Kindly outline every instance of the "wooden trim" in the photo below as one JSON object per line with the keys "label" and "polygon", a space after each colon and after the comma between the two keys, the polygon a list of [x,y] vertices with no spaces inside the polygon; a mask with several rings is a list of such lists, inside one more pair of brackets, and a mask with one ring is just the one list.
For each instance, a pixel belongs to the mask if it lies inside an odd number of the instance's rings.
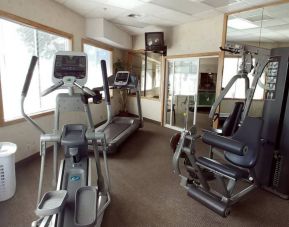
{"label": "wooden trim", "polygon": [[103,49],[113,52],[114,48],[108,45],[93,39],[89,38],[82,38],[81,41],[82,49],[83,47],[83,45],[86,44],[92,45],[92,46]]}
{"label": "wooden trim", "polygon": [[4,11],[0,10],[0,18],[2,18],[15,22],[34,28],[60,36],[67,38],[69,38],[72,42],[73,36],[73,35],[69,33],[56,29],[40,23],[12,14]]}
{"label": "wooden trim", "polygon": [[266,7],[271,6],[282,4],[289,3],[289,0],[281,0],[279,1],[268,3],[263,4],[249,7],[244,9],[232,11],[225,14],[225,15],[229,15],[243,12],[252,10]]}
{"label": "wooden trim", "polygon": [[219,51],[217,52],[207,52],[195,53],[187,54],[175,55],[165,56],[165,58],[166,60],[170,59],[181,58],[185,58],[198,57],[213,56],[218,56],[220,52]]}
{"label": "wooden trim", "polygon": [[85,43],[86,44],[93,46],[97,48],[100,48],[111,52],[111,73],[115,73],[113,71],[113,60],[114,52],[114,48],[110,46],[100,42],[93,39],[87,38],[82,38],[81,41],[81,49],[83,52],[84,48],[83,49]]}
{"label": "wooden trim", "polygon": [[[224,64],[225,52],[223,51],[222,50],[219,54],[218,71],[217,75],[216,90],[216,97],[218,97],[220,95],[222,83],[223,74]],[[224,15],[223,24],[222,39],[221,43],[222,47],[224,47],[226,42],[227,28],[228,15],[226,14]],[[213,122],[213,127],[216,128],[218,127],[218,120],[217,120]],[[220,110],[219,107],[216,111],[217,112],[221,111]]]}
{"label": "wooden trim", "polygon": [[167,89],[166,87],[167,81],[166,83],[167,79],[167,76],[166,78],[167,72],[167,62],[164,56],[162,59],[162,74],[161,87],[162,85],[161,94],[161,126],[164,126],[165,122],[164,123],[165,118],[164,120],[165,106],[165,101],[166,101],[165,99],[166,95],[165,93]]}
{"label": "wooden trim", "polygon": [[[23,118],[19,118],[19,119],[12,120],[4,122],[4,120],[1,125],[2,126],[6,126],[13,125],[19,123],[25,122],[27,121]],[[36,119],[42,117],[50,115],[54,113],[54,111],[49,110],[49,111],[37,114],[30,116],[32,119]]]}
{"label": "wooden trim", "polygon": [[0,78],[0,98],[1,96],[0,101],[0,125],[1,127],[4,123],[4,109],[2,97],[2,87],[1,83],[2,81]]}

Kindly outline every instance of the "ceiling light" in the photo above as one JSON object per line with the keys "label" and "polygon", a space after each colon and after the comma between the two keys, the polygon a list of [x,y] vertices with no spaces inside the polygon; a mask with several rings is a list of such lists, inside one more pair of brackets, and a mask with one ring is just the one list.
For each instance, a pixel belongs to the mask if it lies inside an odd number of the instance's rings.
{"label": "ceiling light", "polygon": [[232,19],[228,20],[228,26],[232,28],[238,29],[238,30],[254,28],[258,27],[258,26],[247,20],[239,18],[234,18],[236,19]]}
{"label": "ceiling light", "polygon": [[136,14],[132,13],[133,14],[129,14],[128,17],[133,18],[138,18],[142,16],[140,14]]}

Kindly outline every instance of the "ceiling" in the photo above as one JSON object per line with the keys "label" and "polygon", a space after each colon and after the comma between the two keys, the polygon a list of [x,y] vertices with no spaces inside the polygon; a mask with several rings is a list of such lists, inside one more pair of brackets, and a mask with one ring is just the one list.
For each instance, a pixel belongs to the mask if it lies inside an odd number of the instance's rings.
{"label": "ceiling", "polygon": [[[174,26],[215,16],[228,12],[246,8],[257,5],[279,1],[277,0],[54,0],[87,18],[104,18],[126,31],[131,35],[142,34],[145,32],[159,31],[164,30],[168,27]],[[127,15],[135,15],[135,17],[130,17]]]}
{"label": "ceiling", "polygon": [[230,27],[228,27],[227,34],[227,40],[234,41],[243,41],[260,42],[271,43],[278,42],[280,43],[285,42],[289,43],[289,3],[285,3],[287,4],[269,6],[262,9],[258,9],[240,13],[228,16],[230,21],[230,19],[239,18],[244,19],[257,26],[255,28],[238,30]]}

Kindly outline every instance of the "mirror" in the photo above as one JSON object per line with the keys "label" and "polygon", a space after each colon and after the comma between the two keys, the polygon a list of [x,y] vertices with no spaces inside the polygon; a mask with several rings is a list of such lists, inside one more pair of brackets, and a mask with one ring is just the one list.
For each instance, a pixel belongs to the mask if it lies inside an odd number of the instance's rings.
{"label": "mirror", "polygon": [[130,52],[129,54],[128,67],[130,71],[136,74],[138,78],[141,82],[141,95],[148,98],[159,99],[160,95],[161,70],[161,65],[162,55],[158,53],[148,52],[147,53],[147,63],[146,61],[145,52],[143,51],[138,51],[134,52]]}
{"label": "mirror", "polygon": [[[279,47],[284,47],[289,46],[289,3],[285,3],[283,4],[273,5],[229,15],[227,23],[227,30],[226,41],[255,46],[269,49]],[[227,94],[222,102],[220,111],[223,113],[230,113],[232,110],[235,102],[240,99],[244,99],[244,81],[237,82]],[[238,56],[225,53],[224,66],[222,81],[222,89],[226,86],[229,80],[236,74],[241,59]],[[250,116],[261,116],[263,108],[264,90],[261,86],[257,86],[255,93],[253,102],[250,111]],[[248,75],[252,83],[252,76]],[[260,80],[264,82],[264,77]]]}
{"label": "mirror", "polygon": [[228,19],[227,28],[227,35],[226,40],[234,42],[267,48],[273,48],[280,47],[289,46],[289,3],[284,4],[274,5],[262,8],[252,10],[229,15]]}

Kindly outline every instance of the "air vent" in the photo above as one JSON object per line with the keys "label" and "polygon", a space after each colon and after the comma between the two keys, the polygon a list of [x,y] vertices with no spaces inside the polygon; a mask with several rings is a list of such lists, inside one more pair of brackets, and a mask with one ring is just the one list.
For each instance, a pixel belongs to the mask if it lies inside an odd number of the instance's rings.
{"label": "air vent", "polygon": [[212,7],[217,8],[227,6],[232,4],[238,2],[237,0],[206,0],[202,1],[202,3],[206,4]]}

